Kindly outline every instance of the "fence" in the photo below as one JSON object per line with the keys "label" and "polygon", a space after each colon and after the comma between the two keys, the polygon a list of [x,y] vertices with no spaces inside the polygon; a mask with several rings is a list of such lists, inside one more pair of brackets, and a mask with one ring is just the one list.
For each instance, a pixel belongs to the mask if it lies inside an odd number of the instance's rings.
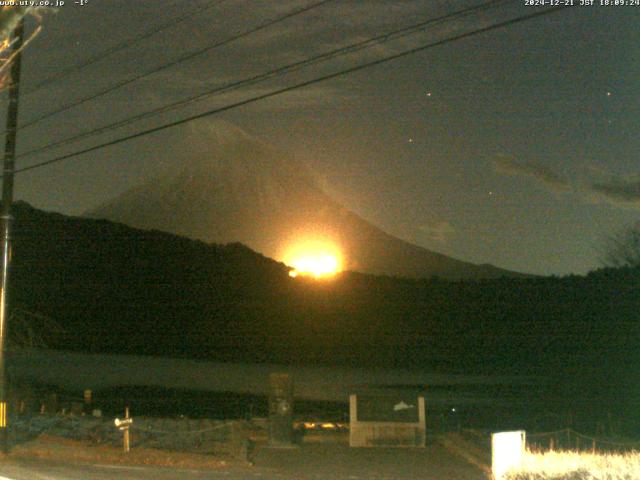
{"label": "fence", "polygon": [[561,430],[529,434],[527,433],[527,448],[534,451],[559,450],[563,450],[601,452],[620,452],[636,450],[640,450],[640,442],[628,441],[603,437],[597,437],[584,434],[569,428]]}
{"label": "fence", "polygon": [[[560,451],[565,450],[591,452],[617,452],[640,451],[640,442],[608,437],[588,435],[569,428],[559,430],[535,433],[526,432],[526,448],[532,451]],[[482,450],[489,451],[491,447],[490,439],[491,435],[489,431],[469,429],[461,429],[460,431],[466,442],[470,443]]]}
{"label": "fence", "polygon": [[[136,417],[130,428],[130,442],[132,448],[140,447],[208,454],[224,452],[236,456],[244,456],[248,447],[248,431],[250,427],[245,421],[224,421],[205,419],[191,419],[187,418],[167,419]],[[95,444],[105,444],[122,445],[123,435],[110,420],[88,416],[34,414],[36,415],[21,415],[10,419],[10,428],[12,443],[16,444],[43,434],[84,441]]]}

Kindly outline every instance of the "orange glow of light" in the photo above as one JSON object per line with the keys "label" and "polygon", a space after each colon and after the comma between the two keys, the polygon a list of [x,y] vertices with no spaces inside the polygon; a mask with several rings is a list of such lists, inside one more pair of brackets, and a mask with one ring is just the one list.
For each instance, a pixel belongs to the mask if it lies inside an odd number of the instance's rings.
{"label": "orange glow of light", "polygon": [[316,278],[324,278],[334,276],[342,270],[342,264],[341,255],[337,247],[329,242],[319,241],[304,241],[290,247],[285,255],[284,262],[294,268],[288,274],[294,278],[299,275],[308,276],[312,276]]}

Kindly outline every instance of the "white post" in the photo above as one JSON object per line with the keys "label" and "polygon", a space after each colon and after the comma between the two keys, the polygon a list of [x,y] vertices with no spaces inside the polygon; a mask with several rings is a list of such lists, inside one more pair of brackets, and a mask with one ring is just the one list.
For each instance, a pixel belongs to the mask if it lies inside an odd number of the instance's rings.
{"label": "white post", "polygon": [[357,396],[354,394],[350,394],[349,398],[350,402],[350,429],[349,427],[350,435],[350,446],[352,447],[356,446],[356,434],[355,430],[357,429]]}
{"label": "white post", "polygon": [[[123,432],[124,436],[123,441],[124,452],[129,454],[130,448],[130,440],[129,425],[127,424]],[[128,405],[125,409],[125,421],[128,421],[130,418],[129,412],[129,408]]]}

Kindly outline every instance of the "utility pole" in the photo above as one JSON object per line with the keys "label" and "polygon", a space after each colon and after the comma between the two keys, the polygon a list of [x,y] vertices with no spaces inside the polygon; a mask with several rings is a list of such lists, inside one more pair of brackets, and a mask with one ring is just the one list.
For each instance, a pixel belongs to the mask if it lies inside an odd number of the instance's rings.
{"label": "utility pole", "polygon": [[13,198],[16,141],[21,60],[21,51],[23,43],[24,21],[21,18],[13,33],[13,39],[9,55],[15,54],[10,73],[9,95],[3,167],[2,202],[0,219],[2,230],[2,269],[0,273],[0,442],[2,451],[7,453],[9,449],[8,439],[6,362],[5,349],[6,343],[8,311],[7,292],[11,254],[11,209]]}

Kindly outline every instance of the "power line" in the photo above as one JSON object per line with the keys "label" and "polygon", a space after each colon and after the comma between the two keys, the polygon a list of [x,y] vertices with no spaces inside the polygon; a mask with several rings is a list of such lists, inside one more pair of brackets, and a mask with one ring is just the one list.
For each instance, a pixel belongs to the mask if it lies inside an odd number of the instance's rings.
{"label": "power line", "polygon": [[179,120],[122,137],[91,147],[67,154],[58,157],[16,170],[17,173],[33,170],[69,159],[87,153],[118,144],[213,115],[302,88],[315,84],[347,75],[367,68],[385,63],[439,46],[512,25],[562,10],[570,7],[566,6],[559,6],[528,14],[485,27],[417,47],[373,61],[362,64],[283,88],[211,110]]}
{"label": "power line", "polygon": [[69,67],[43,80],[32,87],[23,94],[29,95],[52,83],[66,77],[118,52],[129,48],[138,43],[157,34],[207,10],[218,6],[228,0],[216,0],[210,2],[206,5],[196,9],[170,21],[162,24],[135,38],[126,40],[95,55],[87,59],[83,62]]}
{"label": "power line", "polygon": [[226,84],[196,95],[157,108],[120,121],[77,134],[67,138],[21,153],[17,158],[39,153],[86,138],[117,129],[144,119],[153,117],[215,95],[235,90],[239,88],[257,83],[261,81],[295,71],[305,67],[341,56],[354,53],[373,46],[408,36],[431,25],[451,20],[458,17],[469,15],[505,3],[512,3],[516,0],[492,0],[482,4],[453,12],[396,30],[322,53],[313,57],[296,62],[244,79]]}
{"label": "power line", "polygon": [[146,72],[139,74],[117,83],[105,89],[76,101],[67,104],[59,108],[34,119],[20,126],[20,130],[30,127],[46,119],[80,105],[105,95],[122,87],[135,82],[189,60],[257,32],[293,17],[307,12],[335,0],[322,0],[292,11],[284,15],[268,21],[208,46],[182,56],[170,62],[165,63]]}

